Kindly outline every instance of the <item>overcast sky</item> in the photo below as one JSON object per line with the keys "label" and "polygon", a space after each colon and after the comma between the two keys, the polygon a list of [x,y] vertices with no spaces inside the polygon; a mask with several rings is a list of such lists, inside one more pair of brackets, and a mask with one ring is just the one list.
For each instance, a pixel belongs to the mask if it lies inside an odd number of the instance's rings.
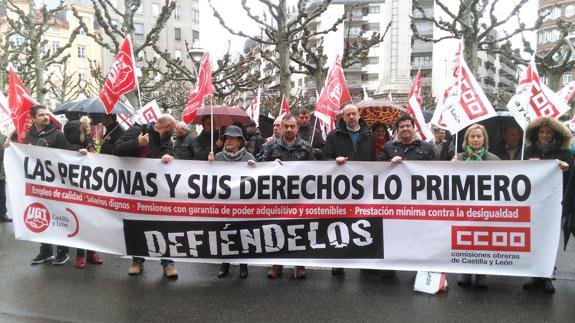
{"label": "overcast sky", "polygon": [[[200,7],[201,41],[202,47],[212,53],[212,56],[222,56],[226,51],[228,41],[231,41],[231,49],[234,51],[242,51],[245,38],[232,35],[220,25],[217,19],[213,16],[213,12],[208,3],[208,0],[200,0]],[[239,0],[212,0],[212,4],[220,13],[229,26],[236,31],[241,30],[246,34],[255,35],[259,34],[259,26],[249,18],[246,15]],[[538,0],[529,0],[518,15],[529,27],[536,20]],[[499,18],[506,18],[520,0],[500,0],[496,8],[495,15]],[[261,4],[258,0],[247,0],[248,7],[253,8],[253,14],[261,14],[266,7]],[[517,25],[517,19],[512,19],[503,29],[509,31],[514,30]],[[525,36],[531,41],[533,46],[536,46],[536,36],[534,32],[526,32]],[[517,47],[521,46],[521,37],[516,37],[513,41]],[[442,0],[445,2],[459,0]],[[293,3],[297,1],[287,0]]]}

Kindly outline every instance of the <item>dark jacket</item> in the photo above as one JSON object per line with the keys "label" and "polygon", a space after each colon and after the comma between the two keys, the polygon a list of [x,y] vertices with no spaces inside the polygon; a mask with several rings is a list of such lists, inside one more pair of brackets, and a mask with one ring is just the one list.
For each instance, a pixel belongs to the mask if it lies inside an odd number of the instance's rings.
{"label": "dark jacket", "polygon": [[270,141],[264,143],[261,148],[259,154],[255,156],[257,161],[259,162],[263,161],[263,157],[265,156],[267,151],[269,150],[272,145],[272,143],[280,139],[273,137],[272,138]]}
{"label": "dark jacket", "polygon": [[124,133],[124,129],[119,125],[120,124],[116,122],[106,127],[106,131],[103,135],[104,142],[102,144],[100,150],[100,154],[105,154],[112,155],[115,144],[118,140]]}
{"label": "dark jacket", "polygon": [[[439,155],[436,154],[435,160],[446,161],[448,161],[452,159],[453,155],[450,155],[449,149],[450,145],[450,141],[444,140],[443,141]],[[435,146],[435,140],[434,138],[430,145]],[[454,154],[454,150],[452,153]]]}
{"label": "dark jacket", "polygon": [[91,152],[95,152],[95,144],[91,136],[86,136],[82,141],[80,130],[80,120],[73,120],[67,122],[64,126],[64,134],[72,150],[87,149]]}
{"label": "dark jacket", "polygon": [[521,160],[521,146],[519,146],[514,156],[514,158],[511,158],[508,151],[505,146],[504,146],[492,149],[492,152],[496,155],[502,160]]}
{"label": "dark jacket", "polygon": [[[322,134],[320,130],[310,125],[311,126],[303,127],[299,127],[298,130],[298,134],[300,138],[304,140],[308,143],[314,148],[317,148],[322,149],[325,144]],[[311,142],[312,136],[313,133],[313,143]]]}
{"label": "dark jacket", "polygon": [[[202,160],[207,161],[209,153],[211,149],[210,133],[203,131],[193,140],[194,160]],[[219,132],[215,131],[212,133],[214,144],[214,154],[221,151],[222,148],[217,147],[215,143],[219,137]]]}
{"label": "dark jacket", "polygon": [[246,137],[246,145],[245,147],[248,152],[255,156],[259,154],[260,150],[265,141],[263,137],[261,135],[260,130],[256,128],[252,134],[247,136]]}
{"label": "dark jacket", "polygon": [[4,162],[3,164],[4,158],[4,154],[5,150],[4,148],[4,144],[7,139],[7,138],[4,134],[0,133],[0,181],[4,181],[5,179],[5,175]]}
{"label": "dark jacket", "polygon": [[305,141],[298,137],[296,141],[293,145],[289,146],[284,142],[283,138],[282,138],[275,141],[271,142],[269,147],[264,153],[261,159],[263,161],[273,161],[277,159],[284,161],[294,161],[315,160],[315,156],[313,148]]}
{"label": "dark jacket", "polygon": [[[117,156],[124,157],[161,158],[165,153],[174,157],[172,142],[170,137],[162,139],[157,131],[154,130],[155,121],[150,123],[142,126],[140,125],[136,125],[124,132],[124,134],[117,141],[113,150],[113,154]],[[143,133],[149,134],[149,141],[148,146],[140,147],[138,141],[138,136]]]}
{"label": "dark jacket", "polygon": [[435,160],[435,153],[431,144],[427,142],[417,139],[413,140],[411,144],[406,145],[402,143],[396,139],[395,140],[388,141],[384,146],[378,159],[380,161],[390,161],[393,157],[398,156],[402,157],[405,160],[415,161],[428,160]]}
{"label": "dark jacket", "polygon": [[333,160],[340,156],[344,157],[348,157],[349,160],[362,161],[371,161],[375,160],[374,149],[374,136],[366,122],[362,119],[359,120],[360,129],[359,132],[359,139],[355,148],[351,138],[351,133],[347,128],[343,119],[340,119],[337,123],[337,127],[327,135],[326,141],[323,152],[324,159],[329,160]]}
{"label": "dark jacket", "polygon": [[67,141],[63,132],[50,123],[42,132],[38,133],[34,125],[32,125],[28,133],[22,142],[25,144],[30,144],[36,146],[64,149],[72,149]]}
{"label": "dark jacket", "polygon": [[194,139],[191,134],[188,134],[183,136],[176,136],[174,143],[174,153],[176,159],[187,160],[193,160],[194,156],[193,141]]}

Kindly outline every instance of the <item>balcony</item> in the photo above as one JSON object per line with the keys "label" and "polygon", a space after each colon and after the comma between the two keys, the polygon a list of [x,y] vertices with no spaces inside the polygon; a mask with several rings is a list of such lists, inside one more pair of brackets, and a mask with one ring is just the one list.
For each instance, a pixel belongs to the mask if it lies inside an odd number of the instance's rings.
{"label": "balcony", "polygon": [[[412,13],[413,18],[417,19],[425,17],[424,16],[419,10],[415,9],[414,9]],[[431,8],[424,8],[424,12],[426,17],[433,17],[433,9]]]}
{"label": "balcony", "polygon": [[432,52],[433,48],[433,44],[429,42],[415,42],[413,46],[412,47],[412,53]]}
{"label": "balcony", "polygon": [[361,72],[362,70],[362,64],[360,63],[356,63],[344,69],[344,72]]}
{"label": "balcony", "polygon": [[412,62],[411,65],[411,69],[420,69],[418,68],[425,69],[431,69],[432,67],[432,63],[430,62]]}

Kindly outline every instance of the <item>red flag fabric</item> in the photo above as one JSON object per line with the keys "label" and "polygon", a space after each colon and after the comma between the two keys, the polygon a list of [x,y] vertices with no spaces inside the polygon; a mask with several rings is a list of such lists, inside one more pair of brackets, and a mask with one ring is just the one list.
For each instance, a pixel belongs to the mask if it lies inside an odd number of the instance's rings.
{"label": "red flag fabric", "polygon": [[285,95],[282,95],[282,98],[280,112],[280,117],[286,115],[290,113],[290,110],[287,99],[286,99]]}
{"label": "red flag fabric", "polygon": [[336,116],[342,105],[351,102],[351,96],[347,87],[339,55],[337,55],[334,64],[328,73],[324,87],[317,101],[315,111],[323,114],[335,120]]}
{"label": "red flag fabric", "polygon": [[187,124],[191,123],[195,119],[198,108],[203,105],[203,100],[206,95],[214,93],[212,82],[212,77],[211,66],[209,58],[209,53],[206,53],[203,58],[198,73],[198,77],[194,87],[189,95],[187,104],[182,116],[183,121]]}
{"label": "red flag fabric", "polygon": [[11,111],[11,117],[15,127],[18,137],[18,141],[21,143],[27,134],[30,128],[32,123],[30,115],[30,108],[36,104],[36,102],[30,95],[11,65],[9,68],[9,104]]}
{"label": "red flag fabric", "polygon": [[104,105],[108,114],[112,111],[120,96],[135,89],[137,85],[137,79],[135,73],[134,57],[133,56],[130,37],[126,36],[116,56],[108,74],[104,85],[99,94],[99,96]]}
{"label": "red flag fabric", "polygon": [[427,125],[426,125],[421,108],[421,104],[418,99],[418,94],[421,99],[421,85],[422,79],[421,70],[419,70],[416,76],[415,80],[409,93],[408,100],[408,110],[409,114],[413,117],[416,128],[421,137],[425,141],[429,140],[434,137]]}

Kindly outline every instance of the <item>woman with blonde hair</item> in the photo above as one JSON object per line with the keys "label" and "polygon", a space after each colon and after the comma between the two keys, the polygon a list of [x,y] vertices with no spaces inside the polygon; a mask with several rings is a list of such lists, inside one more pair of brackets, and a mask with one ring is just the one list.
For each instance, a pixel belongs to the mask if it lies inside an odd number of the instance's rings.
{"label": "woman with blonde hair", "polygon": [[[91,136],[91,119],[87,116],[83,116],[78,120],[68,121],[64,127],[64,133],[68,142],[73,150],[85,149],[89,152],[94,153],[96,152],[95,144]],[[75,266],[80,269],[86,268],[86,251],[83,249],[77,249],[76,256]],[[103,263],[102,258],[94,251],[87,250],[87,259],[90,263],[99,265]]]}
{"label": "woman with blonde hair", "polygon": [[[501,159],[488,151],[489,145],[489,140],[485,126],[478,124],[473,124],[465,131],[462,149],[463,147],[463,152],[456,155],[452,160],[469,161],[496,161]],[[475,286],[479,288],[487,288],[486,281],[487,276],[482,274],[460,274],[460,275],[457,281],[458,285],[464,287],[470,286],[474,275],[475,277]]]}

